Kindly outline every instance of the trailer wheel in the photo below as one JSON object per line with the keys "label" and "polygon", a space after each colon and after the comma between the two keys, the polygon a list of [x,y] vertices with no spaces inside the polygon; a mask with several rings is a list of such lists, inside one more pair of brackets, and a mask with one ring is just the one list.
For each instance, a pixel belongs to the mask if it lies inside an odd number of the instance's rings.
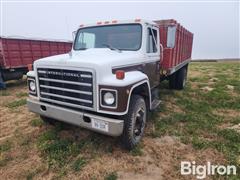
{"label": "trailer wheel", "polygon": [[181,68],[177,73],[176,80],[176,84],[175,88],[179,90],[183,89],[186,84],[187,78],[187,72],[188,66],[185,66]]}
{"label": "trailer wheel", "polygon": [[121,137],[121,140],[124,147],[129,150],[133,149],[139,142],[141,139],[144,133],[144,130],[147,117],[147,110],[145,101],[143,97],[138,95],[133,95],[130,102],[128,114],[125,116],[124,121],[124,128],[123,133]]}

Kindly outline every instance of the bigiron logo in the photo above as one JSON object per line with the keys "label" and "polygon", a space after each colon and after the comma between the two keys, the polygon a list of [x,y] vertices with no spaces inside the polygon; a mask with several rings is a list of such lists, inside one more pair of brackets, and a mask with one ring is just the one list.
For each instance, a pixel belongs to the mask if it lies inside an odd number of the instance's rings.
{"label": "bigiron logo", "polygon": [[212,165],[211,162],[207,162],[207,164],[203,165],[196,165],[196,163],[195,161],[189,162],[191,161],[182,161],[181,164],[181,175],[195,175],[197,179],[203,179],[210,175],[236,175],[237,171],[236,173],[237,169],[236,166],[232,165],[226,165],[228,166],[220,165]]}

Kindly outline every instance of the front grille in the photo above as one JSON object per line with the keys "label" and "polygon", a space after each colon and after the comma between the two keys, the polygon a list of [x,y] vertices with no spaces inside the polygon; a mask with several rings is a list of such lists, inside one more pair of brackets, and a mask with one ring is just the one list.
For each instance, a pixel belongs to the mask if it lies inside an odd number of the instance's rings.
{"label": "front grille", "polygon": [[46,101],[63,105],[80,108],[82,107],[89,108],[93,108],[93,73],[88,71],[84,71],[70,70],[62,69],[42,68],[37,69],[38,74],[38,78],[40,94],[40,99]]}

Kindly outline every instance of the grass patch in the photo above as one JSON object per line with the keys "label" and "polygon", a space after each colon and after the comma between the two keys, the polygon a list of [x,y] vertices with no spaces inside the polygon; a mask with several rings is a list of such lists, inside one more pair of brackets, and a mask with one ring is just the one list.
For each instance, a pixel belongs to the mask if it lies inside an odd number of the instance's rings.
{"label": "grass patch", "polygon": [[28,95],[28,93],[24,92],[20,92],[15,95],[19,98],[23,97],[27,97]]}
{"label": "grass patch", "polygon": [[203,149],[209,147],[209,142],[205,140],[195,136],[193,137],[191,142],[193,147],[196,149]]}
{"label": "grass patch", "polygon": [[30,126],[37,127],[41,126],[45,123],[39,118],[34,118],[36,119],[32,119],[30,123],[32,125]]}
{"label": "grass patch", "polygon": [[44,167],[43,166],[39,166],[41,167],[37,167],[36,169],[29,170],[25,172],[26,180],[30,180],[34,179],[35,176],[41,172],[44,171]]}
{"label": "grass patch", "polygon": [[1,155],[0,158],[0,167],[6,166],[8,162],[13,160],[13,158],[11,156],[7,155]]}
{"label": "grass patch", "polygon": [[86,162],[85,158],[80,157],[72,164],[72,168],[74,171],[78,171],[82,169],[86,163]]}
{"label": "grass patch", "polygon": [[26,105],[27,101],[26,99],[19,99],[21,100],[17,100],[7,104],[6,106],[9,108],[16,108],[21,106]]}
{"label": "grass patch", "polygon": [[4,142],[5,143],[0,144],[0,153],[7,151],[9,151],[11,149],[12,145],[12,143],[8,140]]}
{"label": "grass patch", "polygon": [[10,96],[10,92],[9,92],[6,90],[0,90],[0,96]]}
{"label": "grass patch", "polygon": [[139,145],[135,146],[134,149],[133,148],[130,152],[131,155],[136,156],[142,156],[143,155],[142,146],[140,143]]}
{"label": "grass patch", "polygon": [[[179,106],[185,113],[177,113],[168,107],[164,107],[164,111],[160,111],[158,118],[154,118],[153,122],[156,131],[152,132],[153,137],[159,137],[165,135],[171,135],[178,136],[183,143],[192,145],[197,150],[201,150],[207,148],[213,148],[224,154],[229,163],[237,166],[239,171],[240,165],[239,161],[240,147],[240,134],[234,130],[230,129],[219,129],[219,125],[224,122],[230,122],[234,124],[239,124],[240,122],[238,117],[221,116],[212,113],[218,109],[231,109],[235,111],[240,109],[240,98],[239,91],[240,87],[239,75],[235,74],[237,63],[192,63],[189,67],[190,71],[194,69],[194,71],[207,71],[196,77],[188,77],[189,82],[183,91],[167,90],[165,82],[160,89],[160,94],[162,102],[174,102],[174,106]],[[206,92],[199,88],[204,85],[215,88],[211,91]],[[230,85],[234,86],[234,90],[229,90],[226,85]],[[218,78],[213,82],[209,80],[213,78]],[[195,83],[198,86],[190,86]],[[239,174],[236,178],[239,179]]]}
{"label": "grass patch", "polygon": [[240,117],[237,117],[233,119],[231,121],[232,124],[240,124]]}
{"label": "grass patch", "polygon": [[24,136],[19,138],[18,139],[19,145],[22,146],[26,146],[30,144],[32,139],[31,140],[31,136]]}
{"label": "grass patch", "polygon": [[44,158],[47,160],[49,168],[54,168],[58,169],[64,166],[72,161],[76,158],[84,144],[80,140],[79,142],[75,142],[71,139],[61,139],[58,135],[58,131],[55,129],[51,129],[42,133],[38,140],[38,147],[40,150]]}
{"label": "grass patch", "polygon": [[113,172],[105,176],[104,180],[117,180],[118,177],[116,172]]}

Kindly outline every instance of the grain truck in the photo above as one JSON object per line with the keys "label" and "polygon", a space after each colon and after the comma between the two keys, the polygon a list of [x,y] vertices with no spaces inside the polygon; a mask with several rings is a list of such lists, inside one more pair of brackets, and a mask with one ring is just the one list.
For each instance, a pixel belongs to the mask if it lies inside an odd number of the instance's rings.
{"label": "grain truck", "polygon": [[187,30],[176,21],[171,19],[170,20],[148,21],[138,19],[126,21],[111,21],[97,22],[93,24],[81,25],[75,34],[75,38],[71,52],[67,54],[48,57],[40,59],[34,62],[33,70],[27,73],[29,90],[29,97],[27,101],[29,110],[38,114],[44,121],[51,122],[58,120],[112,136],[120,136],[121,141],[125,148],[130,149],[134,148],[139,142],[143,136],[147,118],[147,114],[158,107],[160,101],[159,96],[159,86],[162,80],[168,80],[170,88],[179,90],[184,88],[187,76],[188,64],[191,60],[191,56],[193,39],[193,34]]}
{"label": "grain truck", "polygon": [[33,64],[34,60],[53,55],[68,53],[71,49],[72,45],[72,41],[60,40],[39,39],[20,37],[6,37],[2,36],[0,39],[0,89],[5,87],[5,82],[11,80],[21,79],[23,75],[27,73],[29,64]]}

